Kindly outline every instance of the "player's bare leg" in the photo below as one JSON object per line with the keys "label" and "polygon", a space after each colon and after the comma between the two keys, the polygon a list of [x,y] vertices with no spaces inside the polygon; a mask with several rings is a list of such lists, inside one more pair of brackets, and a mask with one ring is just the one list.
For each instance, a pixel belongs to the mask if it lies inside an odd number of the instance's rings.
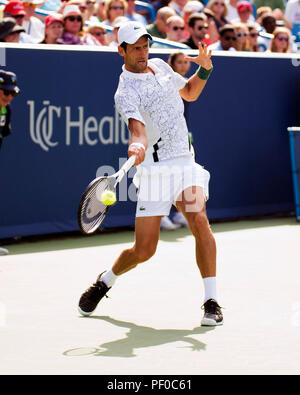
{"label": "player's bare leg", "polygon": [[88,316],[93,313],[101,299],[104,297],[111,287],[118,276],[132,269],[141,263],[151,258],[155,252],[159,238],[161,217],[141,217],[136,218],[135,231],[135,242],[133,247],[122,251],[122,252],[116,260],[111,270],[105,273],[101,273],[94,284],[83,293],[80,299],[78,309],[80,313],[85,316]]}
{"label": "player's bare leg", "polygon": [[195,238],[196,250],[196,261],[204,282],[205,292],[204,305],[205,315],[202,321],[202,325],[221,325],[223,322],[222,314],[219,306],[216,301],[216,244],[206,213],[205,195],[202,187],[193,186],[193,187],[188,188],[180,195],[176,204],[177,208],[183,213],[187,220],[191,231]]}
{"label": "player's bare leg", "polygon": [[140,263],[144,262],[151,258],[155,253],[159,238],[161,217],[137,217],[135,224],[135,242],[132,248],[124,250],[117,259],[114,264],[112,268],[113,272],[117,275],[120,275],[134,268]]}

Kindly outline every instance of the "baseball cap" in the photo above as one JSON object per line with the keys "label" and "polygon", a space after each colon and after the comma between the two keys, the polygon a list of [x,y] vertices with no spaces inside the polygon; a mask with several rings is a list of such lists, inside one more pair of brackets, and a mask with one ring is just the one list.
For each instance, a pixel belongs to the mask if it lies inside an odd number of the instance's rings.
{"label": "baseball cap", "polygon": [[12,72],[8,72],[4,70],[0,70],[0,89],[4,89],[13,91],[19,94],[20,90],[17,85],[17,81],[16,74]]}
{"label": "baseball cap", "polygon": [[46,27],[50,25],[51,23],[56,22],[62,22],[60,23],[64,24],[64,22],[62,18],[59,14],[55,15],[54,14],[50,15],[50,13],[45,19],[45,25]]}
{"label": "baseball cap", "polygon": [[252,12],[252,8],[251,4],[247,1],[242,1],[237,4],[237,10],[241,12],[248,10]]}
{"label": "baseball cap", "polygon": [[3,11],[5,12],[3,13],[8,13],[14,16],[19,15],[25,15],[25,12],[23,3],[20,1],[10,1],[10,2],[6,4]]}
{"label": "baseball cap", "polygon": [[4,17],[0,23],[0,40],[2,40],[9,35],[14,33],[18,33],[25,32],[25,29],[18,25],[16,23],[15,19],[11,17],[6,17],[5,19]]}
{"label": "baseball cap", "polygon": [[141,23],[133,21],[123,23],[118,32],[118,42],[120,46],[123,42],[130,44],[135,44],[139,39],[139,38],[145,35],[150,39],[152,40],[152,36],[148,33],[144,25]]}
{"label": "baseball cap", "polygon": [[68,5],[64,7],[63,12],[63,18],[65,18],[69,15],[72,14],[76,14],[81,15],[81,13],[79,7],[76,5]]}
{"label": "baseball cap", "polygon": [[201,12],[203,10],[204,6],[200,1],[196,0],[189,0],[186,4],[183,9],[183,11],[188,13],[193,12]]}

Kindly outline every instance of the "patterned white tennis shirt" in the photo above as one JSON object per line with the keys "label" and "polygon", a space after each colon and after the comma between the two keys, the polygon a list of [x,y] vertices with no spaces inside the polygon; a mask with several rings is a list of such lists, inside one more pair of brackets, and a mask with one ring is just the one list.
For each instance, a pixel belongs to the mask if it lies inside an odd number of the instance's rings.
{"label": "patterned white tennis shirt", "polygon": [[140,121],[145,125],[148,142],[148,148],[146,152],[145,165],[182,156],[191,155],[190,148],[187,125],[184,115],[184,105],[179,92],[186,84],[186,79],[173,71],[171,67],[160,58],[148,59],[148,64],[154,73],[134,73],[127,71],[123,65],[123,71],[120,76],[119,83],[115,96],[115,103],[118,111],[128,126],[129,119],[132,118]]}

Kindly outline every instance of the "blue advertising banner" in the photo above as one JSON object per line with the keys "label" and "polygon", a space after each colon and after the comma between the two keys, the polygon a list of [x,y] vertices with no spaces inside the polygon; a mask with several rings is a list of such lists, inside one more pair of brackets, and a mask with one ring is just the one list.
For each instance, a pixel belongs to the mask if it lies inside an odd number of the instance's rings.
{"label": "blue advertising banner", "polygon": [[[123,62],[118,53],[81,49],[63,50],[37,46],[33,48],[6,48],[6,65],[4,69],[14,71],[17,75],[21,93],[12,103],[12,135],[4,139],[0,155],[0,238],[72,231],[78,230],[76,215],[80,197],[86,186],[96,175],[117,171],[126,158],[129,135],[127,128],[115,110],[113,100]],[[193,135],[197,161],[211,172],[210,197],[207,206],[209,219],[217,219],[287,212],[293,210],[293,197],[287,129],[290,124],[300,124],[299,104],[300,69],[292,65],[291,59],[270,59],[245,57],[213,56],[214,70],[203,93],[196,103],[190,103],[188,115],[189,126]],[[134,225],[135,190],[132,184],[133,168],[120,187],[121,202],[112,207],[103,227],[112,227]],[[150,55],[168,60],[168,53]],[[193,64],[191,72],[196,71]]]}

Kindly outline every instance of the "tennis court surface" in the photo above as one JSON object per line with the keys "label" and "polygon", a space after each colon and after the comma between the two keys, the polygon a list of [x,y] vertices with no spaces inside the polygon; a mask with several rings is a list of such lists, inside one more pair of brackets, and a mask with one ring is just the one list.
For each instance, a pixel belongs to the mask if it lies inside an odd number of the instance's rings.
{"label": "tennis court surface", "polygon": [[199,327],[202,314],[203,285],[194,260],[194,241],[188,230],[182,229],[171,232],[162,232],[157,252],[153,258],[120,278],[90,318],[80,317],[77,311],[77,302],[82,292],[93,283],[99,273],[109,268],[120,251],[132,244],[135,235],[129,230],[86,237],[62,237],[33,242],[26,241],[9,245],[10,255],[0,257],[0,374],[142,375],[261,374],[300,374],[300,242],[300,225],[292,218],[239,221],[212,225],[218,248],[218,284],[219,302],[224,308],[224,325],[216,328]]}

